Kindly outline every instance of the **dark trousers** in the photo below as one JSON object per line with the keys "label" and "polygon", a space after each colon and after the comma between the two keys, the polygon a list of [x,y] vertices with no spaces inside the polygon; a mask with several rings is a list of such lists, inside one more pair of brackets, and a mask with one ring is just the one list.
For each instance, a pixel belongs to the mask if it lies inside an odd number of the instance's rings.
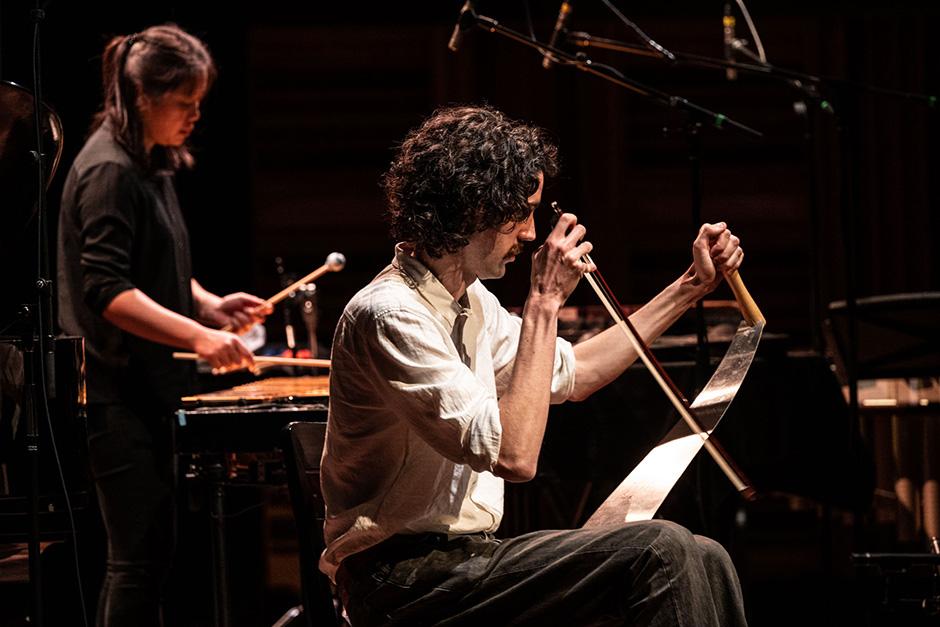
{"label": "dark trousers", "polygon": [[483,535],[449,536],[436,534],[397,537],[344,560],[337,577],[352,623],[358,627],[374,625],[469,625],[627,625],[634,626],[731,627],[746,625],[740,586],[731,558],[719,544],[667,521],[649,521],[608,528],[535,532],[500,542]]}
{"label": "dark trousers", "polygon": [[175,540],[174,476],[169,418],[117,404],[88,406],[88,438],[90,462],[108,540],[107,568],[98,603],[97,621],[98,627],[155,627],[161,625],[161,597],[171,563]]}

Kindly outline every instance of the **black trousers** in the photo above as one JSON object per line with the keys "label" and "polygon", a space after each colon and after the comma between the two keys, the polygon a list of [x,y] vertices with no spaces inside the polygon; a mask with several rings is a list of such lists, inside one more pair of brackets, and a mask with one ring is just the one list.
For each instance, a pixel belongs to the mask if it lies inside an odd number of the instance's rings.
{"label": "black trousers", "polygon": [[720,544],[669,522],[656,520],[603,528],[535,532],[502,541],[480,534],[449,537],[438,533],[396,537],[344,560],[336,577],[352,622],[355,626],[394,625],[413,627],[428,625],[477,627],[502,625],[561,626],[628,625],[632,627],[747,627],[740,585],[731,559]]}
{"label": "black trousers", "polygon": [[174,550],[176,533],[175,524],[174,472],[170,415],[116,404],[93,404],[88,407],[88,439],[90,463],[108,541],[106,574],[98,601],[97,621],[98,627],[157,627],[162,624],[161,601]]}

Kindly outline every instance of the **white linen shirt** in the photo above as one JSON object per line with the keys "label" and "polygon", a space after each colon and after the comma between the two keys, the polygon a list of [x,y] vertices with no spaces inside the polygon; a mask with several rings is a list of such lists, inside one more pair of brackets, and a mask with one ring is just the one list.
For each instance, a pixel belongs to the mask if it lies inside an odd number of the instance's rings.
{"label": "white linen shirt", "polygon": [[[496,530],[503,514],[503,481],[492,474],[500,450],[501,432],[498,399],[508,386],[520,336],[521,318],[510,315],[477,279],[460,304],[406,246],[399,243],[393,263],[351,299],[337,325],[331,356],[330,399],[326,440],[321,466],[321,486],[326,506],[325,539],[327,544],[319,567],[332,578],[341,561],[396,534],[432,532],[454,534]],[[570,342],[557,338],[550,401],[560,404],[571,395],[575,376],[575,358]]]}

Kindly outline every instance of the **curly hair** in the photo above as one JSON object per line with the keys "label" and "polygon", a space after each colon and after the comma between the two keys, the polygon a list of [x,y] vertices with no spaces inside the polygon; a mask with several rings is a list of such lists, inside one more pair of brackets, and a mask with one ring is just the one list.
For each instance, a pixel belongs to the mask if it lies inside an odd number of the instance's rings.
{"label": "curly hair", "polygon": [[538,188],[538,175],[554,176],[558,169],[557,149],[543,130],[507,118],[503,113],[486,106],[460,106],[440,109],[406,136],[382,182],[387,200],[387,213],[391,234],[398,241],[411,242],[432,258],[455,252],[468,244],[470,236],[478,232],[527,219],[531,210],[526,201]]}

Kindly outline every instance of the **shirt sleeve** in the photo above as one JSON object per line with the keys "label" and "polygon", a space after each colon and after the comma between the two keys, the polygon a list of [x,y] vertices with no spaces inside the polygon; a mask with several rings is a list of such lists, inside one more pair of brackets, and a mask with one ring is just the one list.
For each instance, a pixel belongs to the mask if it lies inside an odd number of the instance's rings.
{"label": "shirt sleeve", "polygon": [[361,330],[366,345],[360,354],[369,356],[370,366],[383,388],[390,407],[402,419],[411,423],[417,434],[439,453],[454,462],[467,465],[478,472],[492,471],[498,458],[502,432],[497,398],[458,357],[449,338],[444,335],[438,322],[429,315],[406,309],[396,309],[379,314],[368,327]]}
{"label": "shirt sleeve", "polygon": [[[498,397],[504,394],[509,387],[515,358],[518,348],[522,322],[521,318],[511,314],[492,297],[493,301],[489,304],[493,311],[487,311],[487,323],[489,327],[489,336],[492,341],[492,356]],[[561,337],[556,339],[553,373],[551,383],[550,403],[559,404],[568,400],[574,388],[575,380],[575,357],[572,345]]]}
{"label": "shirt sleeve", "polygon": [[80,232],[80,259],[83,296],[86,304],[100,315],[117,295],[135,287],[131,279],[131,262],[135,228],[134,208],[141,202],[139,184],[132,172],[120,164],[107,162],[91,167],[83,174],[77,196],[77,209]]}

